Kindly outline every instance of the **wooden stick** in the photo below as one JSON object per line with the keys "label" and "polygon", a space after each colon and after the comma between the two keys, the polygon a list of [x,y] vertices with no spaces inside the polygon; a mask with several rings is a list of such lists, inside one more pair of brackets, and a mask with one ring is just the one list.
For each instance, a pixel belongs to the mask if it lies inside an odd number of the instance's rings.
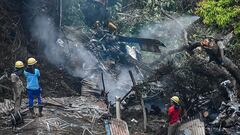
{"label": "wooden stick", "polygon": [[105,85],[103,73],[102,71],[101,76],[103,88],[104,94],[105,92],[106,88],[105,90]]}
{"label": "wooden stick", "polygon": [[32,119],[32,120],[23,126],[19,128],[16,129],[19,130],[20,130],[24,128],[36,120],[34,119]]}
{"label": "wooden stick", "polygon": [[117,97],[115,97],[116,103],[116,118],[119,120],[121,120],[121,116],[120,103],[120,97],[115,96]]}
{"label": "wooden stick", "polygon": [[[142,97],[142,94],[138,92],[140,91],[136,90],[137,97],[138,95],[140,98],[142,108],[144,123],[144,131],[148,130],[147,129],[147,119],[145,107],[144,101]],[[136,87],[136,83],[131,70],[129,70],[129,73],[134,87],[135,85]]]}

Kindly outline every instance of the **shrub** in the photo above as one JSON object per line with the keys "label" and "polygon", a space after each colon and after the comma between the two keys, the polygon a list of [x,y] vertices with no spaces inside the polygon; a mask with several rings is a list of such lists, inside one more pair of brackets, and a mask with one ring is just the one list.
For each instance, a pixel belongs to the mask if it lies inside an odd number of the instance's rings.
{"label": "shrub", "polygon": [[234,29],[234,30],[236,34],[240,34],[240,0],[204,0],[198,3],[198,7],[196,10],[196,14],[202,17],[203,17],[203,22],[206,24],[212,24],[216,25],[220,28],[225,28]]}

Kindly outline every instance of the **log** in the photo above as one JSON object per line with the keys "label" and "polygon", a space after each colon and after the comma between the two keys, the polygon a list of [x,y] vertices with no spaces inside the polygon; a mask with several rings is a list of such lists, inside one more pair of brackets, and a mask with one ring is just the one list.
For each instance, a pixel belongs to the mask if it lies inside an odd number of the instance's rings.
{"label": "log", "polygon": [[[191,53],[191,51],[200,46],[199,42],[197,42],[191,45],[184,45],[178,48],[171,50],[170,50],[162,55],[161,55],[159,59],[153,63],[151,64],[154,65],[160,62],[168,56],[173,54],[185,51],[189,53]],[[223,58],[223,65],[222,65],[236,80],[239,85],[240,83],[240,71],[237,65],[233,63],[230,59],[225,56]],[[233,36],[232,31],[229,35],[228,33],[224,38],[223,43],[227,44],[227,42],[229,42]]]}
{"label": "log", "polygon": [[234,64],[229,58],[225,57],[223,57],[223,63],[225,64],[221,65],[226,68],[229,72],[236,80],[239,85],[240,83],[240,71],[237,65]]}

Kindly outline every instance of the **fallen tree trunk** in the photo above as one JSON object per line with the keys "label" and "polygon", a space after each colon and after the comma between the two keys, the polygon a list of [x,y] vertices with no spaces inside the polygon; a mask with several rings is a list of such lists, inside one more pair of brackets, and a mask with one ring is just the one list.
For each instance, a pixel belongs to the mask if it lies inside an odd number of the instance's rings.
{"label": "fallen tree trunk", "polygon": [[234,64],[229,58],[225,57],[223,57],[223,63],[225,64],[221,65],[226,68],[229,73],[235,78],[239,85],[240,83],[240,71],[237,65]]}
{"label": "fallen tree trunk", "polygon": [[[160,56],[159,60],[156,61],[152,64],[156,64],[159,63],[168,56],[173,54],[185,51],[189,53],[192,53],[192,49],[193,50],[201,45],[199,44],[201,43],[197,42],[191,45],[184,45],[178,48],[171,50],[170,50],[162,55]],[[240,71],[237,65],[233,63],[230,59],[225,56],[223,58],[223,65],[222,65],[236,80],[239,85],[240,83]],[[223,42],[226,44],[227,43],[230,41],[231,37],[233,37],[232,31],[230,34],[226,35]]]}
{"label": "fallen tree trunk", "polygon": [[182,45],[184,46],[181,46],[178,48],[172,50],[166,51],[168,52],[162,53],[162,54],[159,58],[159,59],[155,61],[150,65],[153,65],[149,67],[152,67],[154,65],[155,65],[162,62],[166,57],[171,55],[185,51],[193,50],[194,49],[198,47],[198,45],[194,46],[186,45]]}

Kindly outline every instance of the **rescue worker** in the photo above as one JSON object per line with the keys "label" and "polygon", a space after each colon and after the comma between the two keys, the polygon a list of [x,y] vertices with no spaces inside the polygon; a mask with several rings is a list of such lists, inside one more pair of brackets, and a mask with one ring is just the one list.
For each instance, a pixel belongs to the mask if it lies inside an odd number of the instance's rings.
{"label": "rescue worker", "polygon": [[224,52],[224,48],[225,48],[223,44],[223,41],[219,39],[204,39],[204,40],[200,42],[201,46],[205,49],[210,58],[210,62],[213,61],[214,61],[218,64],[223,65],[224,63],[223,64]]}
{"label": "rescue worker", "polygon": [[109,31],[113,32],[111,33],[114,34],[115,34],[117,30],[117,26],[111,21],[108,21],[108,27]]}
{"label": "rescue worker", "polygon": [[20,110],[21,106],[22,94],[25,90],[25,89],[22,82],[20,78],[21,75],[23,75],[24,67],[24,65],[22,61],[16,61],[15,66],[15,70],[11,75],[11,81],[13,85],[13,98],[15,103],[14,106],[14,115],[18,115],[17,114]]}
{"label": "rescue worker", "polygon": [[171,99],[171,105],[168,110],[168,121],[169,125],[168,130],[168,135],[175,135],[178,127],[180,123],[180,118],[181,112],[180,101],[179,97],[175,96],[174,95]]}
{"label": "rescue worker", "polygon": [[39,118],[40,117],[42,116],[42,109],[43,109],[41,97],[41,91],[42,91],[39,84],[40,71],[35,66],[37,62],[35,58],[29,58],[27,61],[28,66],[24,72],[25,78],[26,76],[27,85],[27,89],[29,104],[29,109],[30,113],[33,118],[35,117],[34,109],[33,104],[34,106],[34,98],[37,97],[38,101]]}
{"label": "rescue worker", "polygon": [[94,37],[93,38],[98,40],[102,38],[106,33],[106,31],[104,31],[102,26],[100,22],[101,21],[96,21],[94,25]]}
{"label": "rescue worker", "polygon": [[97,20],[94,25],[94,29],[99,29],[101,25],[100,23],[101,22]]}

